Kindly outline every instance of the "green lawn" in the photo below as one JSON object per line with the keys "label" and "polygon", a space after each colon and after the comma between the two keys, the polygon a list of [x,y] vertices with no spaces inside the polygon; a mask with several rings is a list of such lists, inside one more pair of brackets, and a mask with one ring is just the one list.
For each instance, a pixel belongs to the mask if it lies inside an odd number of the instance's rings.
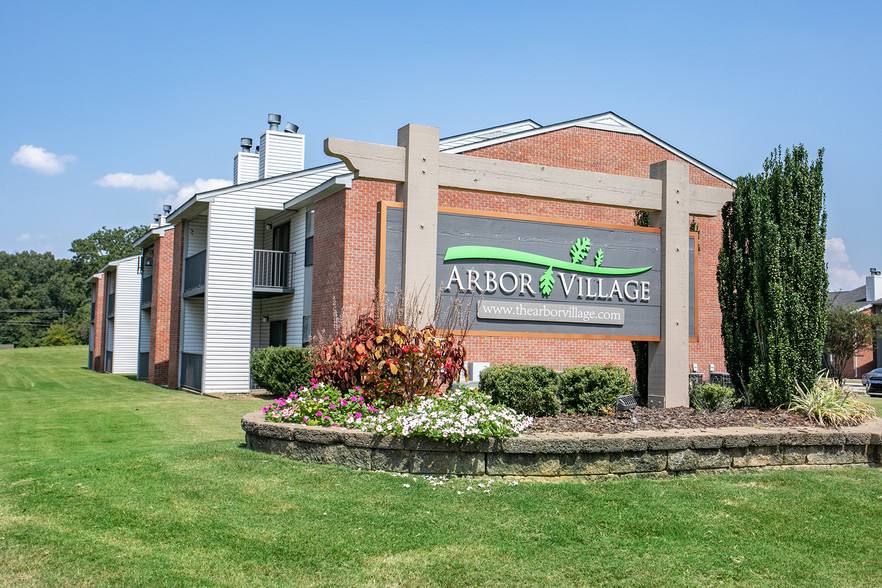
{"label": "green lawn", "polygon": [[880,533],[882,528],[882,472],[865,468],[692,477],[664,480],[621,480],[589,484],[492,482],[489,494],[477,486],[487,480],[455,480],[433,487],[427,480],[304,464],[244,450],[239,416],[264,404],[253,399],[214,399],[157,388],[122,377],[91,373],[84,368],[85,348],[0,350],[0,586],[287,586],[545,586],[549,585],[678,586],[736,585],[741,586],[882,586]]}

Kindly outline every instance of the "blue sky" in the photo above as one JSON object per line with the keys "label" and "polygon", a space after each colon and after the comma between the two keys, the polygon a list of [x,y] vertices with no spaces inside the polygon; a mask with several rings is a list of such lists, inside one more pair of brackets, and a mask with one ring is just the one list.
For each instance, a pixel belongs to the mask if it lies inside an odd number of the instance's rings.
{"label": "blue sky", "polygon": [[398,127],[411,122],[439,126],[442,137],[527,118],[550,124],[611,110],[730,177],[759,172],[773,147],[804,143],[811,153],[824,146],[831,286],[850,289],[861,284],[870,267],[882,267],[877,207],[882,191],[879,179],[882,79],[882,3],[760,2],[718,3],[634,2],[472,2],[166,2],[132,3],[6,2],[0,8],[1,80],[0,107],[0,251],[38,250],[66,257],[70,241],[101,228],[150,222],[162,205],[229,180],[240,136],[259,137],[270,111],[296,123],[307,137],[307,166],[328,163],[320,147],[325,136],[394,144]]}

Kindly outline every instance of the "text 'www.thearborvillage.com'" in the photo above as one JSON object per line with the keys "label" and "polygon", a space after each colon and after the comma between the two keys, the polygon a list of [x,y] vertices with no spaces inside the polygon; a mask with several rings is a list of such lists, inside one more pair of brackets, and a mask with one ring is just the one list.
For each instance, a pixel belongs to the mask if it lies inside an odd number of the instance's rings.
{"label": "text 'www.thearborvillage.com'", "polygon": [[491,302],[482,302],[478,307],[477,317],[481,319],[512,320],[528,320],[554,322],[618,325],[624,325],[624,308],[618,308],[576,305],[564,303],[538,303],[522,302],[495,301]]}

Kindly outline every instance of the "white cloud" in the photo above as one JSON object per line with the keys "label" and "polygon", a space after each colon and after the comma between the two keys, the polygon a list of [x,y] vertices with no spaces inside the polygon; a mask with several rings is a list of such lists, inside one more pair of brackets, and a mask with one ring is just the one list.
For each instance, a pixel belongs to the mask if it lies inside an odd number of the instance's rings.
{"label": "white cloud", "polygon": [[16,237],[16,241],[19,242],[25,242],[31,239],[32,238],[32,234],[28,233],[23,233]]}
{"label": "white cloud", "polygon": [[12,164],[26,167],[44,175],[55,175],[64,172],[67,164],[76,160],[76,157],[72,155],[57,155],[44,149],[44,148],[26,144],[21,146],[13,155],[10,161]]}
{"label": "white cloud", "polygon": [[834,237],[825,240],[825,257],[828,267],[828,273],[831,291],[850,290],[854,289],[864,284],[865,280],[852,268],[846,249],[845,242],[840,238]]}
{"label": "white cloud", "polygon": [[108,174],[96,181],[94,183],[102,187],[123,188],[130,188],[140,190],[172,190],[178,188],[178,184],[173,177],[168,175],[158,170],[150,174],[134,174],[122,172]]}
{"label": "white cloud", "polygon": [[231,181],[224,179],[215,179],[217,178],[206,179],[198,178],[191,183],[184,185],[177,191],[176,195],[170,195],[160,204],[171,203],[174,210],[184,203],[195,194],[226,187],[232,185]]}

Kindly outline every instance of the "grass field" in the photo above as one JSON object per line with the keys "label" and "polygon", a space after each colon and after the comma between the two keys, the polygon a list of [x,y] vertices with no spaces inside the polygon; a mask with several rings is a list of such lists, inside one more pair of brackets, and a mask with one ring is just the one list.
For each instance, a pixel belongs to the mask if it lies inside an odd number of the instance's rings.
{"label": "grass field", "polygon": [[589,484],[492,482],[489,493],[477,485],[487,480],[453,480],[433,486],[430,481],[298,463],[245,450],[239,417],[265,403],[252,399],[213,399],[154,387],[119,376],[96,374],[84,369],[85,348],[0,350],[0,586],[567,586],[571,585],[650,586],[882,586],[882,471],[864,468],[600,482]]}

